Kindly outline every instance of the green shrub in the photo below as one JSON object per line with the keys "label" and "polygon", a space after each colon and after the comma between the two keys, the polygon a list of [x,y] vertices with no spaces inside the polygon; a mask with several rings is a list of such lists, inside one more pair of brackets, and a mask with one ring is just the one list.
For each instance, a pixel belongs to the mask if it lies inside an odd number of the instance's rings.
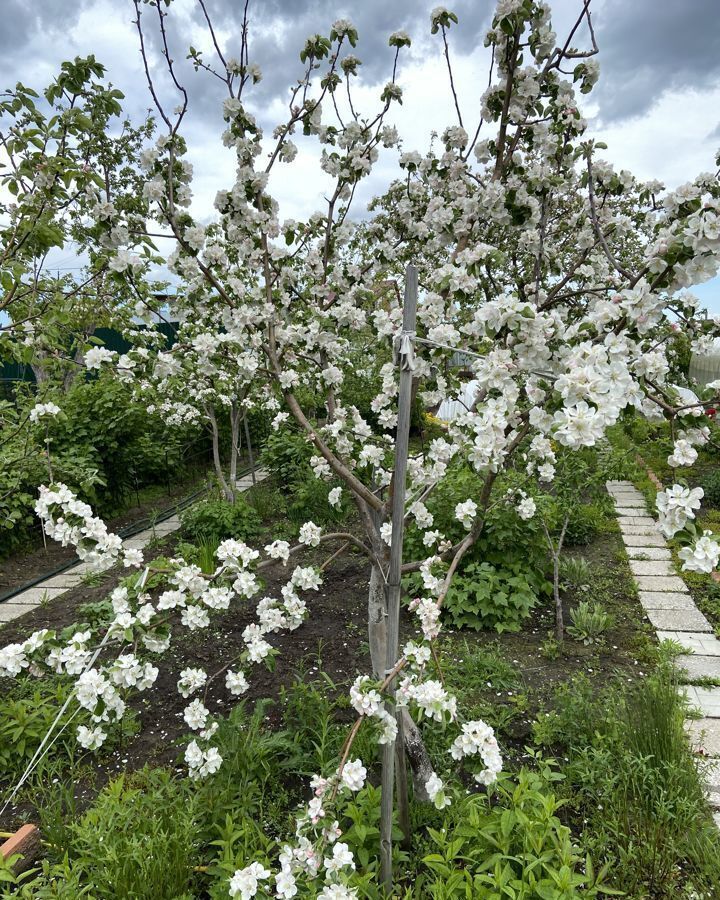
{"label": "green shrub", "polygon": [[632,446],[628,448],[614,446],[609,443],[603,442],[597,447],[598,461],[598,476],[602,482],[616,480],[629,480],[635,482],[645,476],[636,460],[636,448]]}
{"label": "green shrub", "polygon": [[566,752],[572,747],[586,746],[592,742],[596,729],[602,725],[598,720],[599,713],[605,721],[614,702],[607,698],[596,699],[592,684],[586,675],[579,674],[558,685],[553,695],[552,708],[549,712],[541,713],[533,724],[533,734],[536,744],[545,747],[552,747],[554,753]]}
{"label": "green shrub", "polygon": [[197,803],[193,792],[162,769],[146,769],[131,776],[122,776],[110,782],[97,798],[94,804],[72,828],[72,844],[69,852],[75,869],[81,871],[96,896],[132,900],[174,900],[189,891],[193,884],[198,840],[196,827]]}
{"label": "green shrub", "polygon": [[569,546],[585,546],[591,543],[602,531],[605,520],[605,514],[603,508],[600,504],[585,504],[577,503],[571,508],[565,535],[564,545]]}
{"label": "green shrub", "polygon": [[504,778],[498,786],[496,799],[480,794],[472,794],[450,809],[442,829],[428,829],[434,850],[422,858],[423,871],[417,882],[414,897],[429,897],[435,900],[464,900],[469,897],[486,898],[512,898],[516,900],[580,900],[618,894],[605,884],[609,864],[597,873],[589,858],[580,853],[567,826],[563,824],[558,814],[564,802],[553,792],[553,781],[560,777],[547,764],[539,772],[522,769],[515,782]]}
{"label": "green shrub", "polygon": [[243,497],[239,496],[233,504],[223,499],[210,499],[202,501],[188,508],[181,516],[183,534],[196,544],[203,542],[219,542],[231,538],[248,541],[256,539],[261,534],[261,522],[257,512]]}
{"label": "green shrub", "polygon": [[309,757],[306,766],[298,751],[297,739],[285,730],[274,731],[268,727],[265,719],[269,703],[260,701],[250,713],[243,702],[233,708],[228,717],[220,721],[219,728],[213,740],[223,759],[222,767],[210,778],[193,786],[197,798],[200,815],[199,823],[204,837],[211,840],[228,815],[236,821],[243,820],[254,833],[255,839],[263,841],[263,829],[251,824],[272,821],[283,827],[287,826],[287,810],[300,800],[300,795],[291,799],[284,785],[292,775],[313,771]]}
{"label": "green shrub", "polygon": [[281,485],[288,486],[298,478],[303,479],[311,475],[309,461],[314,452],[313,447],[307,440],[306,435],[292,429],[281,429],[268,435],[261,456],[261,463]]}
{"label": "green shrub", "polygon": [[51,423],[50,430],[53,452],[70,457],[79,450],[88,456],[102,476],[104,489],[98,492],[97,500],[101,513],[117,506],[135,486],[167,481],[169,477],[178,477],[184,474],[188,443],[196,442],[199,435],[197,427],[168,429],[162,417],[148,413],[144,404],[134,401],[129,387],[111,378],[105,377],[84,382],[78,380],[60,402],[64,415]]}
{"label": "green shrub", "polygon": [[[148,413],[145,405],[133,400],[130,388],[111,378],[104,377],[85,381],[78,379],[67,393],[55,397],[63,413],[47,423],[54,479],[68,485],[102,517],[117,511],[139,487],[186,478],[189,460],[198,460],[197,453],[188,452],[188,448],[204,448],[203,438],[197,426],[168,428],[161,416]],[[10,428],[0,450],[0,558],[30,540],[38,522],[33,512],[39,485],[48,481],[45,426],[17,429]],[[17,410],[0,401],[0,411],[4,424],[16,421],[18,415],[26,415],[36,400],[28,388],[18,398]],[[203,465],[207,459],[203,452]]]}
{"label": "green shrub", "polygon": [[297,479],[290,485],[291,499],[288,509],[289,518],[296,523],[300,524],[310,520],[319,525],[325,525],[342,522],[346,519],[350,508],[347,491],[342,492],[340,505],[337,509],[328,502],[328,495],[333,485],[317,478],[312,474],[302,479]]}
{"label": "green shrub", "polygon": [[560,558],[560,576],[563,582],[566,582],[577,587],[583,587],[589,585],[592,579],[592,569],[588,561],[583,557],[562,555]]}
{"label": "green shrub", "polygon": [[712,506],[716,508],[720,508],[720,469],[714,469],[705,476],[702,480],[701,485],[704,491],[703,503]]}
{"label": "green shrub", "polygon": [[263,521],[267,521],[271,519],[281,519],[287,515],[287,504],[285,495],[280,489],[274,479],[266,479],[253,486],[245,495],[248,503],[256,510]]}
{"label": "green shrub", "polygon": [[[40,682],[28,679],[22,681],[16,696],[5,697],[0,702],[0,779],[14,780],[22,773],[42,741],[68,695],[70,689],[51,678]],[[52,755],[67,755],[75,744],[73,733],[66,731],[58,742],[53,745]],[[68,709],[59,722],[60,727],[68,723],[72,715],[72,709]]]}
{"label": "green shrub", "polygon": [[572,624],[566,628],[569,635],[587,645],[602,642],[604,633],[612,626],[612,618],[604,609],[601,604],[584,601],[579,603],[577,607],[571,611],[570,616]]}
{"label": "green shrub", "polygon": [[328,503],[328,493],[334,485],[315,477],[308,461],[316,451],[303,434],[289,429],[284,429],[269,435],[262,456],[262,463],[274,477],[275,484],[281,486],[287,502],[287,514],[290,522],[301,523],[311,520],[320,525],[325,525],[343,521],[347,516],[350,507],[347,492],[343,492],[341,505],[338,509]]}
{"label": "green shrub", "polygon": [[[472,562],[486,562],[498,567],[505,567],[517,574],[522,572],[538,594],[546,582],[544,575],[548,565],[546,547],[538,517],[527,521],[522,520],[513,506],[506,503],[498,503],[489,508],[482,533],[461,564],[460,572]],[[433,528],[438,530],[455,544],[467,534],[455,515],[456,504],[470,498],[478,498],[481,494],[483,482],[480,476],[468,466],[451,466],[447,476],[435,487],[425,504],[434,517]],[[404,559],[425,559],[428,550],[422,543],[423,532],[415,526],[412,516],[405,531]],[[503,492],[507,485],[503,484],[498,490]]]}
{"label": "green shrub", "polygon": [[539,599],[523,572],[507,568],[498,568],[486,562],[473,562],[466,566],[462,573],[454,578],[443,605],[445,616],[454,627],[478,630],[517,631]]}
{"label": "green shrub", "polygon": [[[82,873],[74,868],[66,854],[62,860],[54,863],[47,859],[42,860],[34,869],[26,871],[16,878],[8,872],[7,884],[19,885],[10,893],[3,893],[3,897],[12,898],[12,900],[76,900],[76,898],[88,898],[88,900],[96,900],[98,895],[94,893],[92,885],[83,884]],[[0,859],[0,883],[3,879],[2,862]]]}
{"label": "green shrub", "polygon": [[684,727],[685,703],[678,690],[671,664],[664,664],[654,675],[629,687],[619,686],[588,702],[587,693],[573,702],[575,717],[593,724],[591,729],[571,724],[568,774],[571,801],[578,817],[586,822],[585,840],[597,853],[614,858],[613,874],[616,885],[634,896],[672,898],[683,896],[682,887],[691,881],[700,896],[720,896],[720,878],[716,863],[720,849],[720,836],[714,826],[705,802],[702,783]]}

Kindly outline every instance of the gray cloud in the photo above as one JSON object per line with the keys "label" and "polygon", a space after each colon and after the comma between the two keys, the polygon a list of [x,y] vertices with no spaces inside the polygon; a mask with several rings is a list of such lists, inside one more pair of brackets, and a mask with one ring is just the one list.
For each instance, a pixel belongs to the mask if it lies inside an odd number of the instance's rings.
{"label": "gray cloud", "polygon": [[607,0],[595,15],[600,54],[601,76],[595,95],[600,107],[600,118],[605,121],[617,121],[645,113],[662,94],[671,89],[704,89],[720,82],[720,9],[717,0]]}
{"label": "gray cloud", "polygon": [[75,0],[69,4],[66,0],[45,0],[29,3],[24,0],[2,0],[0,7],[2,18],[2,28],[0,28],[0,50],[3,60],[3,72],[5,72],[8,62],[21,57],[31,39],[44,33],[50,39],[76,24],[83,10],[90,4],[91,0]]}
{"label": "gray cloud", "polygon": [[[304,72],[299,56],[307,37],[316,33],[328,35],[332,24],[338,18],[349,18],[359,31],[358,47],[345,49],[362,59],[359,83],[378,84],[390,79],[394,52],[387,42],[389,35],[395,30],[406,29],[413,39],[413,47],[402,51],[399,78],[402,83],[402,59],[416,59],[428,53],[440,53],[440,41],[429,42],[429,17],[431,3],[425,8],[418,6],[416,0],[396,0],[392,3],[374,0],[352,7],[346,2],[337,3],[332,0],[313,0],[300,4],[293,0],[268,0],[262,3],[251,0],[249,56],[251,61],[259,64],[263,73],[263,81],[254,87],[248,99],[257,112],[263,125],[274,124],[267,121],[264,112],[273,100],[289,98],[291,87]],[[199,5],[193,12],[192,25],[172,15],[172,6],[168,20],[168,31],[172,54],[192,99],[194,120],[208,124],[220,122],[219,103],[223,89],[219,82],[206,73],[194,73],[185,59],[192,36],[192,26],[207,27]],[[460,26],[452,30],[453,53],[469,54],[482,45],[493,7],[493,0],[461,0],[453,5],[460,18]],[[207,0],[206,6],[216,30],[227,37],[224,48],[228,56],[239,56],[243,4],[227,0]],[[148,41],[157,54],[160,50],[157,29],[150,16],[144,16]],[[164,73],[158,73],[158,81],[171,107],[175,102]]]}
{"label": "gray cloud", "polygon": [[[331,0],[313,0],[300,4],[295,0],[269,0],[250,5],[250,58],[261,65],[265,77],[259,87],[258,96],[269,98],[284,94],[287,86],[303,73],[298,55],[308,36],[317,33],[328,35],[333,21],[339,18],[349,18],[359,31],[359,46],[353,51],[362,61],[361,74],[366,83],[382,82],[389,77],[394,52],[387,44],[388,35],[397,30],[407,30],[415,41],[421,41],[428,33],[431,4],[420,6],[416,0],[395,0],[389,3],[378,0],[353,5]],[[491,14],[493,0],[461,0],[452,6],[461,18],[461,27],[453,31],[453,43],[460,52],[469,53],[481,42]],[[242,5],[231,0],[210,0],[207,5],[212,19],[226,32],[237,35],[235,46],[231,40],[228,50],[239,55]],[[202,11],[197,10],[195,17],[197,23],[203,23]]]}

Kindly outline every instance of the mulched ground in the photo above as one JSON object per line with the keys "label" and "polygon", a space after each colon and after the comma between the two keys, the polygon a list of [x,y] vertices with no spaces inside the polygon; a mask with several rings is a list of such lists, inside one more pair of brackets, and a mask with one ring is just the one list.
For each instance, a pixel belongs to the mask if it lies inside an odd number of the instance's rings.
{"label": "mulched ground", "polygon": [[[210,675],[230,665],[244,648],[241,632],[255,619],[255,602],[249,601],[213,618],[210,628],[191,632],[178,625],[170,650],[157,661],[160,672],[154,687],[144,695],[135,694],[129,704],[137,714],[138,731],[109,756],[87,755],[86,761],[94,772],[89,784],[78,787],[78,794],[88,800],[111,778],[122,771],[133,771],[147,764],[176,766],[185,744],[180,740],[189,733],[181,714],[189,701],[176,691],[180,671],[189,666],[204,668]],[[287,688],[297,679],[300,666],[315,677],[320,659],[323,671],[334,681],[344,682],[355,673],[369,670],[366,635],[366,611],[368,568],[365,558],[352,554],[337,560],[327,572],[321,590],[305,594],[311,613],[310,619],[295,631],[270,635],[268,639],[279,652],[272,673],[262,664],[245,668],[251,688],[242,698],[251,705],[259,699],[277,700],[283,687]],[[81,606],[105,600],[119,576],[110,572],[99,585],[82,585],[0,628],[0,645],[22,640],[33,631],[43,628],[58,630],[82,619]],[[212,713],[228,713],[233,700],[224,687],[224,675],[211,682],[204,701]],[[278,596],[288,577],[289,570],[277,565],[263,573],[264,589],[260,595]],[[32,816],[32,808],[21,802],[0,821],[0,829],[12,827]],[[146,560],[161,553],[168,555],[179,537],[174,534],[151,552],[146,552]],[[279,723],[279,710],[271,705],[268,717],[270,726]],[[310,553],[298,563],[307,564],[314,560]]]}
{"label": "mulched ground", "polygon": [[[599,687],[620,673],[637,678],[641,668],[638,658],[651,633],[640,606],[627,587],[626,568],[618,535],[604,535],[588,548],[571,552],[584,556],[607,573],[617,573],[617,588],[601,599],[616,619],[601,651],[567,639],[565,653],[556,659],[546,659],[540,649],[553,627],[554,614],[547,604],[535,610],[520,633],[497,635],[490,633],[448,633],[461,652],[465,641],[500,648],[503,658],[513,663],[528,701],[520,710],[515,709],[518,691],[498,691],[487,685],[487,700],[511,712],[501,735],[505,756],[522,761],[531,736],[531,725],[538,711],[552,706],[552,694],[557,685],[582,671]],[[85,757],[93,776],[77,789],[83,807],[110,778],[122,771],[133,771],[145,765],[177,765],[188,731],[182,715],[187,702],[175,688],[181,669],[197,665],[211,674],[229,665],[243,648],[242,631],[255,618],[253,602],[247,602],[212,620],[210,629],[191,632],[178,627],[172,648],[157,662],[161,672],[154,687],[144,695],[136,695],[131,704],[137,714],[138,731],[110,755]],[[314,679],[321,670],[335,682],[346,685],[357,673],[369,671],[366,624],[368,568],[365,558],[352,553],[335,561],[326,573],[321,591],[307,593],[311,617],[295,632],[270,635],[269,641],[279,650],[273,673],[260,664],[249,669],[250,690],[243,698],[249,703],[263,699],[277,700],[283,687],[289,687],[301,672]],[[0,645],[22,639],[38,628],[61,628],[80,619],[78,607],[105,599],[119,577],[111,572],[100,584],[79,586],[0,629]],[[205,702],[211,712],[227,713],[233,701],[226,692],[223,675],[210,684]],[[280,564],[264,573],[265,588],[261,595],[277,596],[289,573]],[[6,828],[32,816],[32,808],[20,803],[0,825]],[[169,554],[179,537],[173,534],[152,554]],[[280,723],[279,705],[270,705],[267,713],[270,726]],[[299,563],[320,562],[325,558],[308,553]],[[585,595],[566,597],[566,618],[571,606]],[[402,629],[409,637],[413,625],[404,614]]]}

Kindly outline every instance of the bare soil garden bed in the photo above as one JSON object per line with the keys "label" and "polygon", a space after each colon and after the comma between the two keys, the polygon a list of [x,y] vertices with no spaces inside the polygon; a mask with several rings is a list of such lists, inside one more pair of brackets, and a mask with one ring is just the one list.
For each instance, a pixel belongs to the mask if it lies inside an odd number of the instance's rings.
{"label": "bare soil garden bed", "polygon": [[[615,621],[601,647],[589,647],[568,638],[563,651],[553,659],[544,648],[554,623],[549,603],[535,609],[519,633],[445,632],[439,651],[449,681],[460,680],[474,703],[488,705],[509,766],[526,758],[526,748],[532,741],[532,724],[539,712],[551,709],[556,687],[583,672],[598,690],[617,676],[640,677],[651,631],[644,625],[642,609],[632,591],[618,537],[608,533],[574,555],[583,555],[602,575],[603,601]],[[342,691],[356,675],[370,670],[366,639],[368,566],[364,558],[352,553],[336,560],[327,571],[320,591],[309,596],[310,617],[297,631],[269,636],[278,653],[272,672],[260,664],[249,671],[250,689],[243,699],[248,704],[270,699],[266,718],[271,728],[281,721],[281,694],[298,678],[317,680],[321,673]],[[214,618],[209,629],[193,632],[177,631],[175,643],[159,663],[160,674],[154,688],[133,700],[137,729],[109,754],[86,757],[88,778],[76,786],[78,799],[83,807],[109,779],[123,771],[134,771],[146,765],[179,767],[187,729],[182,714],[187,703],[175,688],[181,669],[197,665],[211,674],[229,666],[243,648],[242,631],[255,617],[253,602]],[[1,644],[20,640],[38,628],[58,629],[82,620],[81,607],[104,600],[119,577],[112,572],[99,584],[83,584],[0,629]],[[232,708],[221,677],[210,684],[205,702],[212,713],[225,714]],[[502,658],[515,672],[512,685],[496,684],[492,666],[484,673],[488,658]],[[34,817],[33,807],[20,800],[0,824],[6,830]],[[280,564],[264,573],[265,594],[275,595],[288,577]],[[157,545],[149,555],[168,554],[178,538],[174,536]],[[410,638],[414,627],[407,612],[403,617],[403,635]],[[584,595],[565,594],[566,613]],[[309,552],[303,563],[321,562]]]}

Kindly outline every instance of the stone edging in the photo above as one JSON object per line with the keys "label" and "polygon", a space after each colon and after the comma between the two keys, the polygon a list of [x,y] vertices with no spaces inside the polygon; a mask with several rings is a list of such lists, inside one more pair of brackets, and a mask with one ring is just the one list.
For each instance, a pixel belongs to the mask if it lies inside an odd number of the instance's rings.
{"label": "stone edging", "polygon": [[701,711],[702,718],[687,721],[687,728],[696,751],[712,760],[707,772],[707,794],[716,824],[720,827],[720,687],[699,687],[686,683],[704,678],[720,679],[720,641],[715,636],[711,625],[695,604],[683,579],[677,575],[668,544],[658,529],[656,520],[648,511],[644,497],[630,481],[610,481],[605,484],[612,498],[630,568],[637,586],[640,601],[660,640],[673,640],[687,651],[676,658],[680,681],[692,705]]}
{"label": "stone edging", "polygon": [[[15,596],[9,601],[0,603],[0,626],[17,618],[38,607],[41,603],[61,596],[68,591],[80,585],[83,580],[92,571],[86,563],[80,563],[63,572],[45,580]],[[164,537],[178,530],[181,524],[179,515],[176,514],[152,527],[145,530],[124,541],[124,546],[128,548],[144,549],[150,541],[157,537]],[[248,490],[253,484],[252,475],[247,475],[237,481],[238,488],[242,491]],[[263,481],[268,474],[265,470],[260,469],[255,471],[255,481]]]}

